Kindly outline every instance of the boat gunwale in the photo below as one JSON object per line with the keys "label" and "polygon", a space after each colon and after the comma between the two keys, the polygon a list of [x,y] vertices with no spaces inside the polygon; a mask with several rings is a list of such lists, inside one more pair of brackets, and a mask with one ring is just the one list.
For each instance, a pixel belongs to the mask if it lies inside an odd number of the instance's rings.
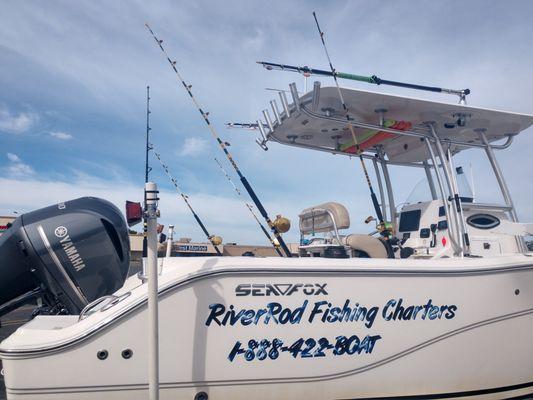
{"label": "boat gunwale", "polygon": [[[533,263],[529,264],[499,266],[486,268],[413,270],[399,269],[354,269],[316,268],[301,269],[297,268],[267,268],[255,269],[247,267],[212,269],[205,271],[201,271],[192,275],[187,275],[181,279],[171,281],[159,288],[158,298],[163,298],[175,291],[200,280],[217,276],[230,276],[235,274],[244,275],[283,275],[307,273],[311,275],[320,276],[335,274],[378,276],[387,277],[401,275],[408,277],[417,276],[462,276],[498,274],[509,272],[518,272],[533,269]],[[61,343],[57,343],[31,348],[22,348],[12,349],[3,347],[0,342],[0,358],[5,359],[18,358],[17,355],[29,358],[34,358],[42,354],[55,353],[63,349],[71,347],[97,334],[106,328],[112,326],[147,304],[148,298],[146,293],[136,298],[130,297],[130,302],[125,302],[122,307],[117,309],[115,313],[109,315],[101,320],[90,329]]]}

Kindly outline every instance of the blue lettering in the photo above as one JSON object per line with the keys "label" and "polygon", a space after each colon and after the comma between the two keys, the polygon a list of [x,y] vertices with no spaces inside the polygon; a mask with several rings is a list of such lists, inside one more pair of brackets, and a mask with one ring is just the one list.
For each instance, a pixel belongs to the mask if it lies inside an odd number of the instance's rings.
{"label": "blue lettering", "polygon": [[369,309],[367,314],[366,315],[366,321],[365,325],[367,328],[371,328],[374,322],[376,317],[379,310],[379,308],[377,307],[373,307]]}
{"label": "blue lettering", "polygon": [[313,309],[308,319],[309,322],[312,323],[316,315],[320,314],[324,312],[321,310],[321,307],[328,303],[327,301],[318,301],[320,302],[315,302]]}
{"label": "blue lettering", "polygon": [[216,304],[212,304],[208,306],[211,311],[207,319],[205,324],[209,327],[212,321],[213,321],[220,326],[221,324],[217,317],[222,315],[225,311],[225,309],[224,305],[218,303]]}
{"label": "blue lettering", "polygon": [[393,317],[393,311],[389,312],[391,313],[389,315],[388,312],[389,307],[394,307],[396,304],[396,300],[392,299],[386,303],[386,305],[383,310],[382,313],[383,318],[387,321],[390,321]]}
{"label": "blue lettering", "polygon": [[446,319],[450,319],[454,318],[455,314],[455,311],[457,311],[457,306],[453,305],[449,306],[448,305],[448,310],[445,316]]}

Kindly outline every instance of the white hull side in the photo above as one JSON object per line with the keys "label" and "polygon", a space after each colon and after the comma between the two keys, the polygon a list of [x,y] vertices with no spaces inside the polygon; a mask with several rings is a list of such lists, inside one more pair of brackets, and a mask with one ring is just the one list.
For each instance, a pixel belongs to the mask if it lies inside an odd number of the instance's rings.
{"label": "white hull side", "polygon": [[[524,260],[512,266],[486,268],[480,261],[462,260],[451,262],[447,271],[442,261],[415,261],[411,270],[397,261],[370,260],[354,267],[354,261],[276,260],[268,272],[254,260],[247,266],[237,259],[225,261],[226,265],[183,268],[180,279],[173,281],[167,274],[176,274],[171,268],[162,275],[162,288],[168,287],[160,296],[161,399],[191,399],[200,391],[208,392],[210,399],[358,399],[401,396],[421,396],[456,393],[456,398],[504,398],[533,393],[533,296],[533,271]],[[8,354],[5,349],[30,348],[22,331],[2,344],[8,399],[145,399],[147,394],[147,317],[145,304],[92,335],[69,347],[36,355]],[[246,348],[249,340],[280,338],[287,347],[299,340],[326,338],[332,343],[340,336],[379,336],[370,352],[335,355],[332,349],[324,349],[324,357],[302,357],[302,350],[295,357],[288,351],[281,351],[276,359],[270,359],[246,361],[243,354],[237,354],[231,362],[228,357],[237,340]],[[259,318],[258,323],[218,326],[214,320],[206,327],[212,304],[233,305],[236,311],[264,309],[269,302],[276,302],[294,312],[302,307],[307,299],[307,305],[296,323],[278,324]],[[374,320],[322,323],[320,314],[309,320],[315,303],[323,301],[342,307],[348,299],[351,306],[379,307]],[[293,284],[325,285],[327,294],[305,294],[301,288],[289,296],[236,296],[236,286],[247,284]],[[440,318],[418,317],[405,320],[385,320],[393,309],[384,307],[390,300],[403,301],[403,306],[432,304],[444,308]],[[62,330],[73,335],[105,318],[105,313],[95,313],[80,323]],[[125,308],[146,296],[146,284],[132,290],[132,295],[120,305]],[[133,357],[127,360],[120,357],[123,349],[133,349]],[[95,354],[102,349],[109,351],[109,357],[102,361]],[[383,268],[383,264],[389,264],[399,269]]]}

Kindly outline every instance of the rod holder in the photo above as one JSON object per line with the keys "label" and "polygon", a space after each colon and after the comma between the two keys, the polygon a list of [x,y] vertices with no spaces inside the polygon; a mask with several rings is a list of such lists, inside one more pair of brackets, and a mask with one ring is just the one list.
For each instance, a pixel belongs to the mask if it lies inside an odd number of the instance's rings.
{"label": "rod holder", "polygon": [[466,95],[469,94],[469,90],[468,93],[464,90],[459,94],[459,104],[462,105],[466,105],[467,103],[466,99]]}
{"label": "rod holder", "polygon": [[257,137],[255,140],[258,145],[265,151],[268,151],[268,148],[265,142],[266,141],[259,140]]}
{"label": "rod holder", "polygon": [[281,125],[281,119],[280,114],[278,109],[277,104],[275,100],[271,100],[270,103],[272,110],[274,115],[275,121],[277,125]]}
{"label": "rod holder", "polygon": [[317,112],[320,98],[320,90],[321,84],[319,81],[315,81],[314,84],[313,89],[312,106],[312,110],[313,112]]}
{"label": "rod holder", "polygon": [[270,119],[270,115],[267,109],[266,109],[262,111],[263,115],[268,126],[270,131],[272,132],[274,130],[271,118]]}
{"label": "rod holder", "polygon": [[388,110],[385,108],[379,108],[374,110],[378,115],[379,119],[379,124],[382,128],[385,124],[385,114]]}
{"label": "rod holder", "polygon": [[169,225],[168,230],[167,245],[166,249],[166,253],[165,257],[167,258],[171,257],[172,244],[173,240],[174,225]]}
{"label": "rod holder", "polygon": [[296,85],[294,82],[289,85],[291,94],[293,99],[293,102],[297,111],[301,111],[299,95],[298,94]]}
{"label": "rod holder", "polygon": [[284,91],[279,91],[281,92],[278,92],[282,106],[285,112],[287,118],[290,117],[290,112],[286,95]]}
{"label": "rod holder", "polygon": [[261,120],[257,120],[256,122],[260,133],[262,137],[262,140],[256,138],[256,143],[265,151],[269,150],[268,149],[267,145],[266,147],[266,143],[268,140],[268,138],[264,129],[263,123]]}
{"label": "rod holder", "polygon": [[256,122],[258,126],[258,128],[263,140],[263,142],[266,142],[268,140],[266,134],[265,130],[264,129],[263,124],[261,120],[257,120]]}

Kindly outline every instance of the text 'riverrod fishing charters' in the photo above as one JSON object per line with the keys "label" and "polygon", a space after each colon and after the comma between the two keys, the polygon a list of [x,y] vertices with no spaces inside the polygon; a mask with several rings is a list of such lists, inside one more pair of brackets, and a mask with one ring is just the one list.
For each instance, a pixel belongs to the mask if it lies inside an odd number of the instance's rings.
{"label": "text 'riverrod fishing charters'", "polygon": [[[317,81],[310,92],[299,94],[294,83],[289,88],[291,103],[283,90],[270,106],[255,123],[239,124],[259,131],[259,145],[266,150],[271,143],[359,158],[376,216],[355,216],[374,225],[369,233],[350,233],[350,216],[345,206],[334,201],[304,208],[299,215],[300,246],[294,255],[281,236],[289,222],[272,221],[178,70],[152,29],[146,26],[270,229],[272,238],[245,199],[244,203],[278,253],[279,257],[168,257],[155,260],[158,193],[155,183],[145,183],[148,271],[126,278],[129,261],[127,224],[114,206],[96,198],[82,198],[22,215],[0,239],[0,257],[11,262],[2,272],[1,313],[38,296],[44,300],[41,313],[0,344],[8,399],[141,399],[150,398],[206,400],[229,399],[352,399],[525,398],[533,393],[533,254],[528,251],[523,238],[533,234],[533,224],[520,223],[495,153],[510,147],[515,136],[533,125],[533,116],[467,106],[468,89],[452,90],[338,73],[333,67],[316,14],[314,17],[331,71],[263,62],[266,67],[334,77],[335,86],[325,88]],[[478,203],[454,157],[465,149],[478,149],[486,155],[504,200],[503,204]],[[459,105],[339,87],[338,77],[457,95]],[[399,205],[395,199],[390,169],[397,167],[426,172],[425,193]],[[77,267],[63,246],[66,234],[84,268]],[[155,153],[180,194],[196,216],[159,154]],[[375,169],[376,186],[370,181],[367,164]]]}

